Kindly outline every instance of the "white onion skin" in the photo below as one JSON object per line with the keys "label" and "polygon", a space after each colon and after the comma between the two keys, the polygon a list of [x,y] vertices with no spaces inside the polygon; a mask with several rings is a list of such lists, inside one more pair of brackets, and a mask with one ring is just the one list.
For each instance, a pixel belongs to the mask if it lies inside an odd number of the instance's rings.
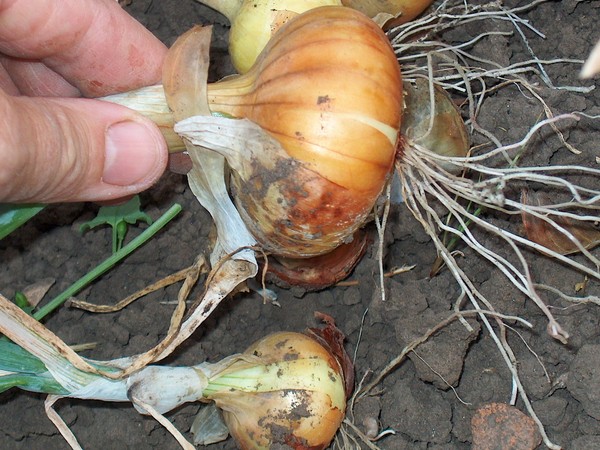
{"label": "white onion skin", "polygon": [[327,253],[351,238],[353,232],[364,224],[387,181],[395,160],[402,109],[402,85],[400,69],[388,39],[378,26],[366,16],[349,8],[332,6],[313,9],[296,17],[283,26],[269,43],[251,70],[246,74],[209,85],[208,94],[211,111],[247,118],[256,123],[278,140],[291,159],[265,171],[257,167],[255,173],[232,177],[233,194],[238,208],[247,226],[265,250],[284,257],[310,257]]}

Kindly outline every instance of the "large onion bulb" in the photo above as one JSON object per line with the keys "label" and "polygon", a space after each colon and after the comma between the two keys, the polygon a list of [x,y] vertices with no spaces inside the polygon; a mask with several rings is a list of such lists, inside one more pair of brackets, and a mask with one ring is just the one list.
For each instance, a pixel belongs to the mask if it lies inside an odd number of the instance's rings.
{"label": "large onion bulb", "polygon": [[382,191],[393,166],[402,110],[402,86],[400,69],[388,39],[378,26],[365,15],[346,7],[320,7],[299,15],[282,27],[269,43],[249,72],[208,86],[208,94],[211,111],[249,119],[264,129],[282,145],[290,158],[271,167],[258,167],[251,173],[232,175],[232,189],[239,211],[247,226],[264,248],[277,255],[292,257],[308,257],[327,253],[349,239],[356,230],[363,225]]}
{"label": "large onion bulb", "polygon": [[[238,149],[228,145],[224,127],[212,134],[213,144],[202,141],[207,134],[199,116],[178,122],[175,129],[190,139],[193,132],[198,139],[197,144],[223,153],[233,169],[231,187],[238,210],[248,229],[267,252],[285,258],[308,258],[328,253],[353,239],[353,235],[367,220],[391,173],[396,153],[403,106],[401,73],[393,50],[384,32],[363,13],[341,6],[325,6],[310,10],[295,17],[282,26],[269,42],[250,71],[207,86],[210,111],[215,115],[250,119],[280,147],[257,158],[244,139]],[[174,121],[165,101],[162,86],[155,86],[105,99],[137,109],[153,118],[164,129],[171,151],[182,151],[183,142],[170,133]],[[219,127],[231,126],[230,137],[243,121],[231,120],[229,125],[220,122]]]}

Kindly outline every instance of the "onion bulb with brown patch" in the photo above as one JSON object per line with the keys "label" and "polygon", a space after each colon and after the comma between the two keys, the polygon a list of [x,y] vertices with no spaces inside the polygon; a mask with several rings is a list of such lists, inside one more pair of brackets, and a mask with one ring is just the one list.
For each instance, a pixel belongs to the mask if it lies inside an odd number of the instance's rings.
{"label": "onion bulb with brown patch", "polygon": [[[400,69],[387,37],[368,17],[352,9],[341,7],[320,7],[299,15],[282,27],[269,43],[251,70],[246,74],[228,78],[207,87],[210,111],[249,120],[258,125],[281,145],[284,155],[266,154],[261,162],[242,151],[234,154],[226,149],[215,149],[224,153],[233,169],[232,190],[239,211],[250,231],[266,250],[276,255],[291,257],[310,257],[327,253],[352,238],[353,233],[365,223],[393,168],[402,112],[402,86]],[[199,145],[212,146],[203,139],[203,131],[192,133],[195,122],[191,120],[176,127],[176,131],[190,138],[197,138]],[[226,130],[220,129],[221,140],[225,142]],[[236,160],[245,160],[243,164],[236,164]],[[236,172],[236,165],[243,166]]]}
{"label": "onion bulb with brown patch", "polygon": [[[212,116],[194,116],[176,123],[175,131],[197,145],[209,148],[225,156],[232,170],[231,191],[240,216],[261,247],[270,254],[286,258],[309,258],[327,253],[352,240],[355,233],[368,219],[392,172],[396,153],[403,105],[401,73],[394,52],[386,35],[373,21],[360,12],[342,6],[326,6],[310,10],[295,17],[282,26],[269,42],[250,71],[208,85],[207,100]],[[136,104],[145,93],[165,97],[161,86],[155,86],[109,99],[145,112],[146,104],[140,109]],[[149,115],[167,127],[174,123],[165,104],[159,112],[155,104]],[[183,149],[183,144],[175,139],[169,141],[176,152]],[[258,135],[258,140],[272,140],[257,146],[247,133]],[[243,127],[249,130],[246,134],[239,132]]]}
{"label": "onion bulb with brown patch", "polygon": [[[280,332],[269,335],[250,346],[237,362],[213,379],[203,393],[204,398],[214,401],[221,410],[230,433],[242,449],[269,449],[279,445],[298,450],[326,448],[334,437],[344,417],[346,405],[345,376],[341,363],[331,352],[311,337],[300,333]],[[261,364],[252,363],[256,358]],[[244,355],[248,356],[248,362],[244,361]]]}

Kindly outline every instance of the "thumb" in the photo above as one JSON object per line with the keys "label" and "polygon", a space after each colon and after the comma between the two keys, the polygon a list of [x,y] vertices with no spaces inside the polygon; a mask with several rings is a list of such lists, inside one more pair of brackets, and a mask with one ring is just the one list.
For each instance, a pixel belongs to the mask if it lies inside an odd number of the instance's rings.
{"label": "thumb", "polygon": [[167,147],[159,130],[152,122],[127,108],[98,100],[85,99],[12,97],[0,92],[0,202],[38,202],[42,203],[80,201],[96,201],[116,199],[137,193],[149,187],[158,179],[165,169],[168,157]]}

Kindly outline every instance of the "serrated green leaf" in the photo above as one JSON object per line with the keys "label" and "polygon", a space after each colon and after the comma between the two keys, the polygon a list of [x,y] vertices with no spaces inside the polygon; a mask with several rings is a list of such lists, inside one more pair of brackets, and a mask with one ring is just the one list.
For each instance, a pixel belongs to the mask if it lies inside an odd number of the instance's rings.
{"label": "serrated green leaf", "polygon": [[140,209],[140,198],[136,195],[126,203],[118,205],[104,206],[100,208],[96,217],[90,221],[86,222],[80,226],[80,233],[98,226],[109,225],[112,227],[113,253],[117,252],[122,246],[128,228],[128,224],[133,225],[139,221],[143,221],[150,225],[152,224],[152,219]]}

